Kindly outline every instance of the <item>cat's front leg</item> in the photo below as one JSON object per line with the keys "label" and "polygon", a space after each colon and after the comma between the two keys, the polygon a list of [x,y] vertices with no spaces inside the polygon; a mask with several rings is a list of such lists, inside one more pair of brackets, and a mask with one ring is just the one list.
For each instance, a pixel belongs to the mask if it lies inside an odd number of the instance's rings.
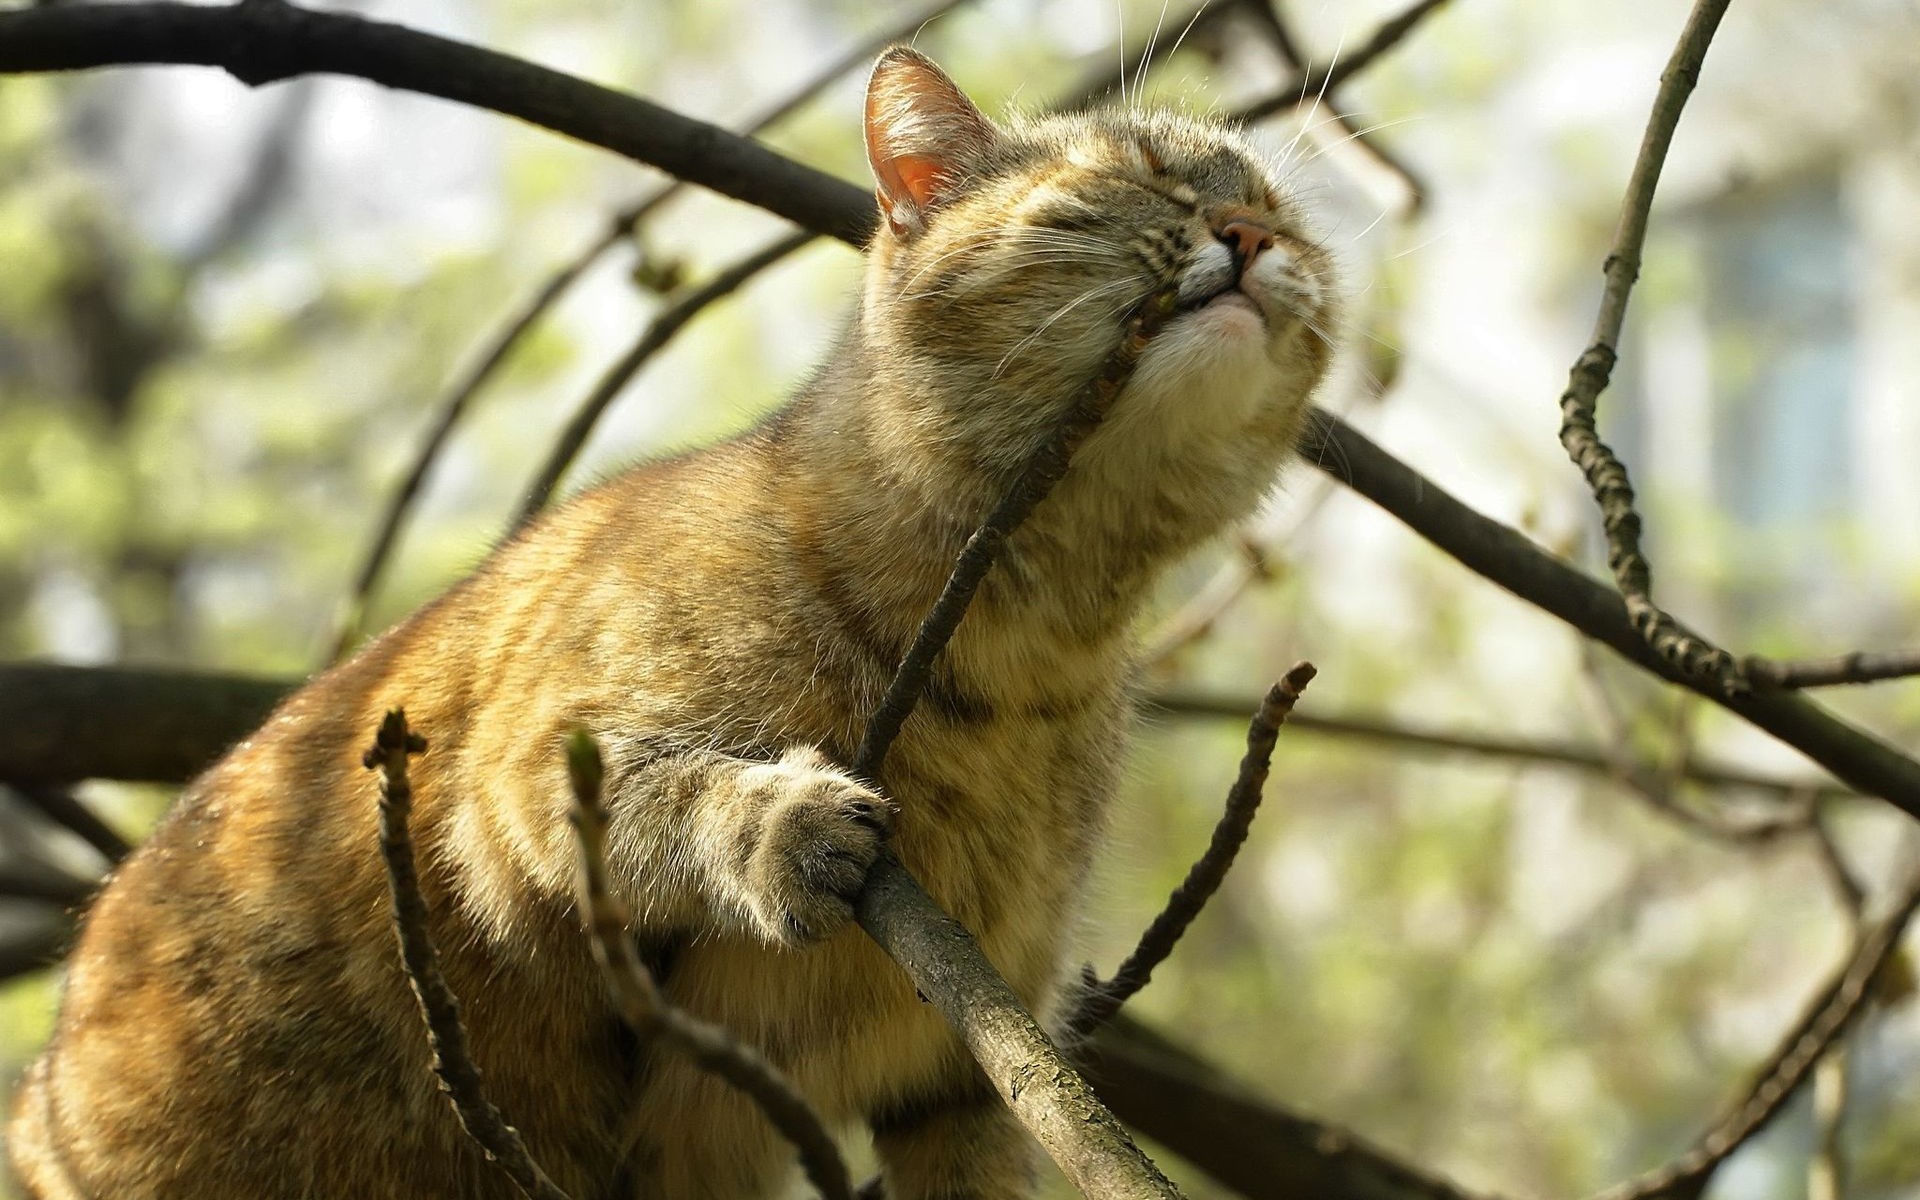
{"label": "cat's front leg", "polygon": [[870,1119],[875,1149],[881,1161],[885,1200],[1020,1200],[1033,1194],[1036,1147],[997,1094],[975,1068],[944,1088],[875,1112]]}
{"label": "cat's front leg", "polygon": [[747,760],[711,751],[681,750],[648,755],[616,784],[609,833],[609,856],[631,881],[635,910],[643,919],[684,909],[688,900],[704,911],[694,921],[754,935],[777,945],[796,946],[831,935],[852,919],[852,904],[887,835],[893,812],[885,799],[831,764],[816,748],[800,746],[771,762]]}

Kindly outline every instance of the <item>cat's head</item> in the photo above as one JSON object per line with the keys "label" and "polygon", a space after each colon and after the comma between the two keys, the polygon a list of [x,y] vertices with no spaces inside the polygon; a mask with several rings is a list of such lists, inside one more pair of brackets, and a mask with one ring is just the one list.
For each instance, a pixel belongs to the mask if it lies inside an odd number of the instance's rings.
{"label": "cat's head", "polygon": [[1227,127],[1169,113],[1118,110],[1018,118],[999,125],[985,117],[935,64],[915,51],[897,47],[878,60],[866,94],[865,137],[882,221],[871,250],[861,325],[878,367],[896,380],[916,411],[899,415],[980,461],[1011,465],[1050,427],[1064,399],[1096,372],[1120,340],[1123,316],[1163,288],[1177,288],[1179,311],[1154,337],[1107,424],[1083,452],[1118,469],[1201,466],[1223,456],[1266,478],[1297,435],[1312,390],[1326,370],[1338,314],[1332,263],[1298,206],[1241,136]]}

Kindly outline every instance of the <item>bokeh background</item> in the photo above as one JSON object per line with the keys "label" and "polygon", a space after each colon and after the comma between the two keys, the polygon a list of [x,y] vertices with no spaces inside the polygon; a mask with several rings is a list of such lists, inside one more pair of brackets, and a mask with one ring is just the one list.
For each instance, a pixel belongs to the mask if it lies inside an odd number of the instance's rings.
{"label": "bokeh background", "polygon": [[[1847,869],[1874,895],[1913,862],[1910,824],[1871,800],[1684,783],[1686,765],[1710,762],[1817,785],[1815,769],[1756,732],[1638,673],[1444,557],[1320,472],[1298,468],[1259,520],[1177,572],[1143,634],[1154,648],[1147,684],[1241,711],[1297,657],[1323,668],[1300,713],[1452,735],[1574,743],[1606,769],[1307,729],[1283,732],[1266,809],[1228,885],[1135,1007],[1260,1095],[1345,1125],[1472,1188],[1530,1197],[1582,1195],[1672,1156],[1711,1121],[1846,949],[1851,919],[1815,837],[1741,835],[1815,802]],[[358,560],[443,395],[493,331],[654,179],[646,169],[482,112],[332,78],[251,91],[215,71],[171,68],[0,80],[0,659],[189,665],[292,678],[326,661]],[[1739,0],[1726,20],[1674,144],[1602,429],[1636,472],[1662,600],[1727,645],[1787,656],[1914,643],[1920,626],[1920,6],[1897,0]],[[1660,71],[1685,15],[1681,0],[1453,0],[1336,97],[1351,125],[1306,108],[1255,127],[1338,248],[1354,286],[1354,352],[1321,398],[1440,485],[1601,575],[1597,517],[1555,439],[1558,393],[1589,328],[1621,191]],[[538,328],[476,402],[435,469],[367,618],[378,629],[433,595],[484,556],[571,409],[682,279],[698,281],[781,231],[769,215],[689,190],[627,237]],[[352,9],[510,51],[727,125],[740,123],[909,8],[822,0],[393,0]],[[830,345],[860,271],[853,250],[817,242],[705,314],[623,393],[567,486],[648,455],[725,436],[763,415]],[[1145,717],[1083,937],[1088,956],[1110,968],[1203,845],[1238,758],[1245,720],[1157,711]],[[990,111],[1047,105],[1154,28],[1162,7],[1139,0],[977,0],[925,24],[916,37]],[[1893,988],[1850,1040],[1848,1105],[1834,1135],[1852,1198],[1920,1197],[1920,1007]],[[1265,97],[1292,76],[1255,4],[1220,4],[1144,82],[1150,101],[1222,112]],[[1805,1096],[1715,1178],[1712,1197],[1803,1197],[1820,1130]],[[859,180],[858,69],[764,134],[781,151]],[[1324,64],[1397,10],[1377,0],[1278,0],[1305,57]],[[47,1035],[58,971],[41,969],[0,984],[0,1091]],[[1901,746],[1920,744],[1920,685],[1892,682],[1821,698]],[[0,793],[0,852],[94,874],[100,864]],[[91,783],[80,794],[132,838],[165,809],[167,789]],[[56,904],[0,900],[0,938],[27,939],[70,919]],[[1192,1196],[1224,1195],[1171,1161]],[[1173,7],[1162,46],[1192,10]]]}

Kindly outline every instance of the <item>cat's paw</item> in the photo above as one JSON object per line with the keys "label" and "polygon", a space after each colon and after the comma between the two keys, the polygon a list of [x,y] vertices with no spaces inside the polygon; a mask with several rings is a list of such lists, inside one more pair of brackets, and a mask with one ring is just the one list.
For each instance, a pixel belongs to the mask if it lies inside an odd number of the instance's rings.
{"label": "cat's paw", "polygon": [[780,945],[799,945],[827,937],[852,919],[852,904],[889,831],[893,810],[884,798],[833,767],[815,751],[790,753],[779,762],[757,769],[760,784],[772,790],[745,873],[748,907],[762,934]]}

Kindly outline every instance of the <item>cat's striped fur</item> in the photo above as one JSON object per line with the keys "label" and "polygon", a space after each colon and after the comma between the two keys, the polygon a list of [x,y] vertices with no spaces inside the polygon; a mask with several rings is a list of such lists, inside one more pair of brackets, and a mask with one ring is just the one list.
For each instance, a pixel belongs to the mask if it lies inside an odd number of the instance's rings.
{"label": "cat's striped fur", "polygon": [[[416,836],[436,933],[493,1093],[552,1176],[578,1198],[768,1197],[789,1177],[792,1155],[742,1099],[685,1063],[637,1045],[613,1017],[574,913],[562,733],[579,722],[600,736],[608,757],[612,864],[672,999],[759,1045],[833,1122],[870,1122],[894,1200],[996,1200],[1028,1194],[1029,1150],[939,1018],[855,927],[847,903],[886,828],[902,858],[1039,1013],[1051,1007],[1071,913],[1102,824],[1128,724],[1129,626],[1157,570],[1258,503],[1293,444],[1330,351],[1332,268],[1294,206],[1235,133],[1170,115],[1117,111],[989,124],[929,61],[900,49],[881,59],[869,89],[867,139],[883,215],[858,316],[817,375],[780,414],[729,443],[636,469],[553,510],[447,595],[304,689],[196,783],[100,895],[73,955],[57,1034],[20,1089],[9,1145],[29,1193],[41,1200],[164,1197],[496,1197],[511,1192],[465,1139],[429,1073],[421,1023],[398,966],[374,827],[376,783],[359,760],[383,711],[401,705],[432,748],[414,763]],[[986,582],[871,794],[837,770],[970,531],[1118,340],[1120,313],[1170,283],[1187,306],[1150,344],[1130,385]]]}

